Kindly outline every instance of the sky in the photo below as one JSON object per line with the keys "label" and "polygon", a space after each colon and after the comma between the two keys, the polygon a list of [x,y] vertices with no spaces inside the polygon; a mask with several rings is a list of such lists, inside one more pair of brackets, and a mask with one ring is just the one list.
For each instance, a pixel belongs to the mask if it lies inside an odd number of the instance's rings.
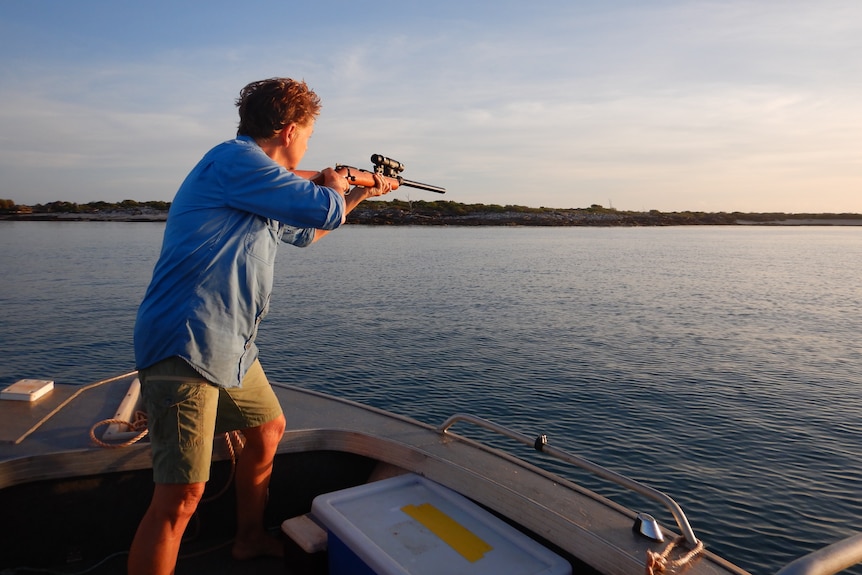
{"label": "sky", "polygon": [[241,88],[250,81],[279,76],[306,80],[324,104],[301,169],[318,170],[338,163],[369,169],[371,155],[379,152],[405,164],[405,178],[446,187],[446,196],[403,187],[388,198],[561,208],[602,206],[628,210],[819,213],[862,213],[862,3],[857,0],[516,0],[254,1],[29,0],[0,2],[0,197],[26,205],[59,201],[170,201],[186,174],[209,148],[236,135],[237,116],[234,102]]}

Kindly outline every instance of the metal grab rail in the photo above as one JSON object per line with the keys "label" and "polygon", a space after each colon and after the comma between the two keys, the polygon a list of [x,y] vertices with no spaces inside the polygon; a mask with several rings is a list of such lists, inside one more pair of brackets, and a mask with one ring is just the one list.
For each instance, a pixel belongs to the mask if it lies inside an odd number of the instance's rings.
{"label": "metal grab rail", "polygon": [[778,571],[777,575],[832,575],[850,567],[862,561],[862,532],[844,539],[795,560]]}
{"label": "metal grab rail", "polygon": [[481,418],[467,414],[454,414],[438,427],[436,431],[446,434],[451,426],[460,421],[467,422],[497,433],[525,444],[539,451],[586,470],[596,475],[663,504],[671,513],[676,521],[681,533],[690,547],[696,546],[698,541],[681,507],[669,496],[655,489],[612,471],[583,458],[552,447],[547,445],[547,437],[542,435],[534,439],[522,434]]}

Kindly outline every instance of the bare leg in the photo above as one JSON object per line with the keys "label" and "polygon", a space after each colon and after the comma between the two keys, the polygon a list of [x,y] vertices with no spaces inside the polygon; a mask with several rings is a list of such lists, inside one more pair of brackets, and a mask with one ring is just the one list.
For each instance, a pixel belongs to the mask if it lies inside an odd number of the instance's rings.
{"label": "bare leg", "polygon": [[285,429],[285,420],[283,415],[276,419],[256,427],[243,430],[246,441],[238,461],[236,471],[237,515],[238,529],[232,553],[236,559],[247,559],[259,556],[283,556],[283,548],[281,542],[266,531],[263,522],[264,511],[267,503],[267,497],[274,456]]}
{"label": "bare leg", "polygon": [[168,575],[174,572],[178,553],[183,534],[189,521],[196,509],[205,488],[205,483],[192,484],[156,484],[152,501],[138,528],[129,553],[128,564],[128,575]]}

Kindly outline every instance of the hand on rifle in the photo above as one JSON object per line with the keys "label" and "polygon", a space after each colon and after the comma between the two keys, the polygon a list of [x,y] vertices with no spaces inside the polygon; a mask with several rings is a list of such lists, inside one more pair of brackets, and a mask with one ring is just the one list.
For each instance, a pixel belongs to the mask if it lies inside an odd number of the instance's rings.
{"label": "hand on rifle", "polygon": [[350,190],[350,185],[347,179],[341,174],[332,168],[326,168],[309,178],[316,184],[331,188],[344,195]]}
{"label": "hand on rifle", "polygon": [[[317,177],[311,178],[316,183],[334,189],[345,196],[351,193],[349,181],[340,173],[332,168],[327,168],[318,173]],[[372,174],[374,182],[374,187],[365,187],[357,186],[352,189],[357,190],[362,190],[366,193],[366,197],[374,197],[383,195],[393,190],[389,179],[376,173]]]}
{"label": "hand on rifle", "polygon": [[382,175],[374,173],[374,187],[368,188],[358,188],[361,189],[365,189],[367,193],[367,197],[374,197],[383,195],[389,193],[392,189],[390,181]]}

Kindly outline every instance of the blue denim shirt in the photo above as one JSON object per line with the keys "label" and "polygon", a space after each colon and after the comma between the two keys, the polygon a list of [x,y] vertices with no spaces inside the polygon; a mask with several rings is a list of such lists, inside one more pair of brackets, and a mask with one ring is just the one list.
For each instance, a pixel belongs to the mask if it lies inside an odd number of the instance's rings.
{"label": "blue denim shirt", "polygon": [[259,324],[267,313],[272,289],[274,264],[279,240],[304,248],[314,240],[314,229],[333,230],[342,223],[346,214],[343,196],[335,191],[296,176],[270,159],[250,137],[239,137],[216,146],[208,152],[186,178],[176,195],[169,211],[161,253],[145,296],[138,312],[134,333],[136,363],[139,370],[171,356],[182,357],[208,380],[223,387],[238,386],[250,365],[257,359],[258,351],[254,342]]}

